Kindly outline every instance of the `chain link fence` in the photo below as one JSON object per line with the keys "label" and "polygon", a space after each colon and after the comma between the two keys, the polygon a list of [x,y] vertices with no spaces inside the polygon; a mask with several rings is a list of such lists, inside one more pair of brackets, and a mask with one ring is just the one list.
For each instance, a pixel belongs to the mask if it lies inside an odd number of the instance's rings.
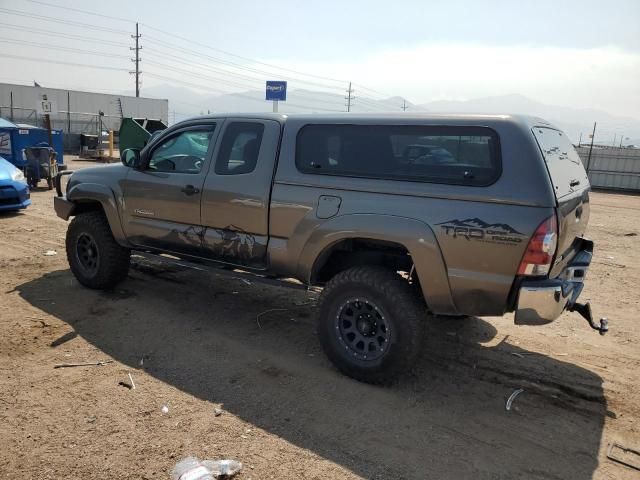
{"label": "chain link fence", "polygon": [[[80,135],[103,135],[110,130],[116,132],[116,141],[121,122],[121,117],[112,115],[101,115],[97,113],[59,111],[51,117],[51,128],[63,131],[64,147],[65,152],[76,153],[80,152]],[[44,115],[38,113],[36,109],[11,106],[0,105],[0,117],[8,119],[14,123],[32,125],[37,127],[46,128]]]}

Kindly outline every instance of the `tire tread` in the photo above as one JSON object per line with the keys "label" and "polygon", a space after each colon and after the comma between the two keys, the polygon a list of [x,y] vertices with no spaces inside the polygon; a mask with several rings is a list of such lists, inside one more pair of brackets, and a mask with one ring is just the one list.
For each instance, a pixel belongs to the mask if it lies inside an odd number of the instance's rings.
{"label": "tire tread", "polygon": [[[119,245],[114,238],[105,214],[101,211],[93,211],[80,214],[73,218],[67,231],[66,242],[67,259],[73,273],[80,283],[87,287],[94,289],[108,289],[112,288],[127,276],[130,263],[130,250]],[[81,231],[86,231],[92,234],[98,244],[99,252],[101,256],[99,270],[96,276],[91,278],[84,276],[81,269],[78,265],[74,253],[75,247],[74,240]]]}
{"label": "tire tread", "polygon": [[[351,377],[368,383],[381,384],[393,383],[400,375],[411,368],[421,351],[425,329],[425,307],[408,283],[395,272],[379,266],[357,266],[338,273],[327,283],[319,298],[320,314],[318,333],[325,352],[340,371]],[[395,346],[396,351],[391,360],[377,369],[365,369],[349,363],[334,353],[328,333],[323,327],[323,322],[332,321],[327,317],[334,315],[327,311],[331,298],[338,293],[355,286],[369,290],[374,295],[381,295],[396,324],[396,329],[400,328],[403,332],[400,344]]]}

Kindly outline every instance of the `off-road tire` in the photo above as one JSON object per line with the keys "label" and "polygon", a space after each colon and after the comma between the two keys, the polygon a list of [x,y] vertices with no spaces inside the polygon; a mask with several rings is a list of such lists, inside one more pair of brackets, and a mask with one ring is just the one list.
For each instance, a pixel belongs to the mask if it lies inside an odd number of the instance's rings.
{"label": "off-road tire", "polygon": [[[66,238],[66,247],[68,263],[73,274],[82,285],[94,289],[110,289],[127,277],[130,261],[130,250],[121,246],[115,241],[106,217],[102,211],[82,213],[76,216],[71,222],[68,228]],[[84,265],[88,262],[81,260],[79,241],[86,242],[92,240],[95,246],[96,260],[95,268],[90,268]]]}
{"label": "off-road tire", "polygon": [[[397,378],[410,369],[421,351],[425,333],[426,307],[407,282],[397,274],[385,268],[374,266],[360,266],[348,269],[334,276],[326,285],[319,300],[318,336],[325,353],[337,368],[346,375],[363,382],[378,384],[392,384]],[[341,323],[345,305],[349,305],[349,301],[355,299],[373,305],[390,333],[384,349],[380,349],[379,358],[366,359],[344,340]]]}

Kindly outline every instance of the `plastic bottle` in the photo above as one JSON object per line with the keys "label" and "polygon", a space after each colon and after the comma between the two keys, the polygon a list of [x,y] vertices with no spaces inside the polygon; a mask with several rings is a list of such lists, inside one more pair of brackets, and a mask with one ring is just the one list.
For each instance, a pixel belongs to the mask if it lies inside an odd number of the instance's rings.
{"label": "plastic bottle", "polygon": [[229,477],[239,472],[242,468],[242,463],[235,460],[226,459],[224,460],[203,460],[202,465],[209,469],[212,475],[216,478],[220,476],[225,476]]}
{"label": "plastic bottle", "polygon": [[201,461],[195,457],[187,457],[179,462],[174,468],[172,472],[172,480],[213,480],[221,476],[225,476],[229,477],[239,472],[242,468],[242,464],[235,460],[205,460]]}
{"label": "plastic bottle", "polygon": [[188,457],[177,463],[172,472],[172,480],[214,480],[215,478],[211,473],[209,469],[202,464],[199,459],[192,457]]}

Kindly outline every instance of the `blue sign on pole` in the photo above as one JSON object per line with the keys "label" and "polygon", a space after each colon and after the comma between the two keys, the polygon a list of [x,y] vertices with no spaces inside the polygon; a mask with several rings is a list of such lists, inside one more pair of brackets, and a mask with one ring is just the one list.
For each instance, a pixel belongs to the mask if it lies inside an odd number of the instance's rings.
{"label": "blue sign on pole", "polygon": [[266,101],[286,101],[287,81],[266,81]]}

